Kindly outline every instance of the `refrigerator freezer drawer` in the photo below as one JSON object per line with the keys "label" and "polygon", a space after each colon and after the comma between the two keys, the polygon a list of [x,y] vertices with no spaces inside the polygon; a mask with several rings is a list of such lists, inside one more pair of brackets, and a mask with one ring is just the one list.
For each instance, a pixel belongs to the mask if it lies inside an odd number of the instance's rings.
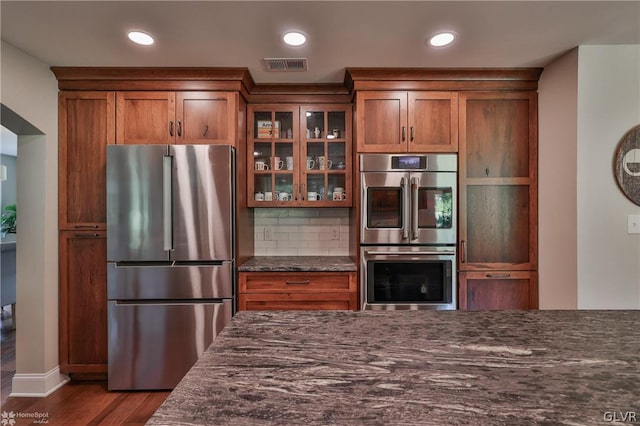
{"label": "refrigerator freezer drawer", "polygon": [[119,264],[111,262],[107,263],[108,300],[129,300],[133,299],[160,300],[183,299],[225,299],[233,297],[233,262],[225,261],[220,264],[212,265],[171,265],[149,264],[145,265]]}
{"label": "refrigerator freezer drawer", "polygon": [[232,299],[218,302],[196,303],[174,303],[156,304],[108,302],[109,322],[109,338],[108,383],[109,390],[136,390],[173,389],[231,319],[232,315]]}

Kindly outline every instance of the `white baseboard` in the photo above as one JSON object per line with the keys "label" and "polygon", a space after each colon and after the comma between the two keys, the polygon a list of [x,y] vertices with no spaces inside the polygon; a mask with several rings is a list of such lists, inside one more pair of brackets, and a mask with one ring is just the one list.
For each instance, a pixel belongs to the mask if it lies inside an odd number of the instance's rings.
{"label": "white baseboard", "polygon": [[9,396],[12,397],[45,397],[57,390],[70,380],[68,376],[60,373],[58,365],[47,373],[39,374],[15,374],[12,381],[12,391]]}

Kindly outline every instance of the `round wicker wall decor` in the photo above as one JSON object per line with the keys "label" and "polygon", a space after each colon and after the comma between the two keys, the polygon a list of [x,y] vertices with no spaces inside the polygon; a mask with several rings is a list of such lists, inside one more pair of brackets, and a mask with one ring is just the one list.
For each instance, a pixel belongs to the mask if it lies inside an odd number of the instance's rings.
{"label": "round wicker wall decor", "polygon": [[640,124],[629,130],[623,137],[616,148],[614,163],[614,173],[619,186],[623,193],[635,204],[640,205]]}

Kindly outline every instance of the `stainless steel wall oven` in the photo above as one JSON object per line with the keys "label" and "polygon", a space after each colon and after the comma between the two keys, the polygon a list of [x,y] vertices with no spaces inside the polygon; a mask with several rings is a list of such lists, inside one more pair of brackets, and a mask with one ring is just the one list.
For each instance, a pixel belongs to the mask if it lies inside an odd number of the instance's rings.
{"label": "stainless steel wall oven", "polygon": [[456,239],[457,155],[453,154],[361,154],[360,158],[361,182],[361,228],[360,232],[361,252],[361,292],[363,309],[456,309]]}

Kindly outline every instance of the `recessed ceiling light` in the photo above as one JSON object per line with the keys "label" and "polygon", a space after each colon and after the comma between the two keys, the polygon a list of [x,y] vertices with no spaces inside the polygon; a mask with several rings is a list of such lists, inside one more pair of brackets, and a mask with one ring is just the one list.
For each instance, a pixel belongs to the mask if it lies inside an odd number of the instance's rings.
{"label": "recessed ceiling light", "polygon": [[448,45],[453,42],[455,38],[455,34],[452,32],[442,32],[432,36],[429,40],[429,44],[435,47],[440,47]]}
{"label": "recessed ceiling light", "polygon": [[150,34],[140,31],[130,31],[128,34],[128,38],[132,41],[137,44],[144,45],[150,45],[154,43],[154,39],[153,38]]}
{"label": "recessed ceiling light", "polygon": [[299,46],[303,45],[306,41],[306,36],[302,33],[298,31],[291,31],[284,34],[282,38],[285,44],[292,46]]}

